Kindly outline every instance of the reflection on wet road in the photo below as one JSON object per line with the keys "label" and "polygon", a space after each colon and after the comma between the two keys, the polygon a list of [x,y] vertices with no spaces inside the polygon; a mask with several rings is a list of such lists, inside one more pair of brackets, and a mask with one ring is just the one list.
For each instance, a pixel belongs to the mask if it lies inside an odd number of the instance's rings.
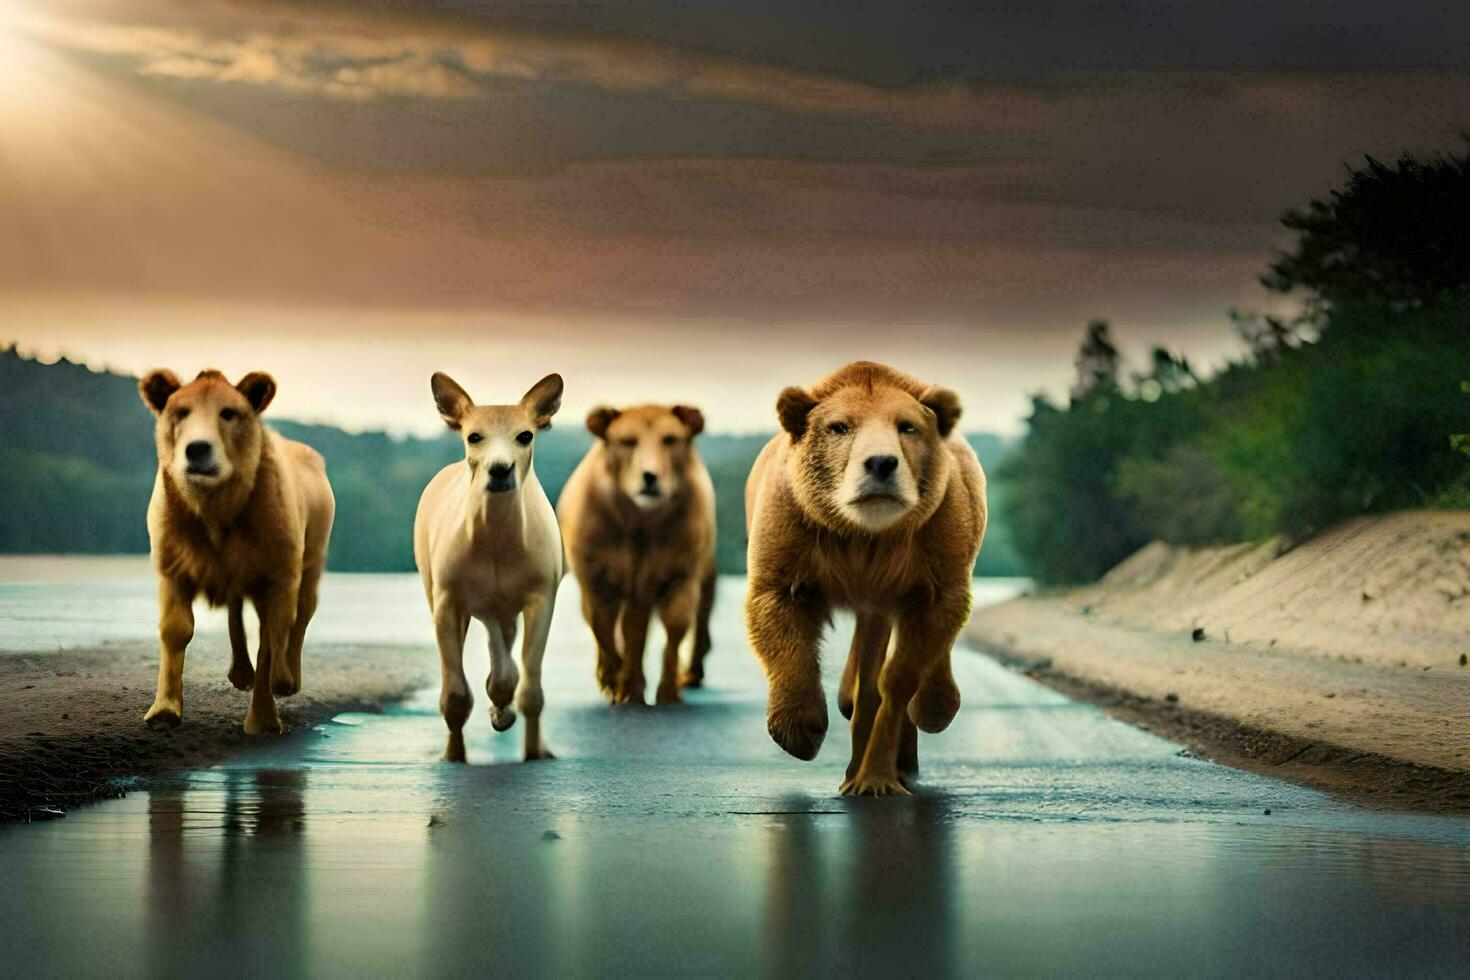
{"label": "reflection on wet road", "polygon": [[739,580],[723,582],[709,688],[681,709],[610,711],[592,688],[590,647],[566,593],[548,657],[546,735],[558,761],[517,764],[520,731],[494,735],[481,697],[468,733],[471,767],[438,764],[444,733],[433,690],[382,716],[345,716],[304,743],[268,746],[230,764],[154,784],[47,825],[0,828],[0,933],[10,973],[337,975],[814,974],[953,976],[984,973],[1151,974],[1456,974],[1470,927],[1470,821],[1361,811],[1306,790],[1213,765],[966,653],[956,657],[966,707],[948,733],[922,739],[923,794],[912,799],[851,801],[835,797],[848,750],[839,715],[819,761],[805,765],[782,755],[764,733],[764,682],[742,640]]}

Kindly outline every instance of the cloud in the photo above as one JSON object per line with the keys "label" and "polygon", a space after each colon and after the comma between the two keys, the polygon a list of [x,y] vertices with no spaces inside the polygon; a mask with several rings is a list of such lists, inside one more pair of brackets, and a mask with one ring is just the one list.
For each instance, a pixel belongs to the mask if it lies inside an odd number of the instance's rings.
{"label": "cloud", "polygon": [[149,21],[150,9],[141,6],[127,22],[71,7],[71,14],[32,12],[26,22],[30,32],[59,46],[124,59],[139,75],[260,86],[359,100],[396,96],[462,99],[486,98],[507,84],[586,85],[611,92],[657,94],[669,98],[726,101],[822,115],[869,115],[934,126],[960,126],[982,122],[1011,126],[1036,126],[1047,111],[1046,100],[1020,89],[994,85],[981,92],[956,79],[890,87],[867,84],[832,74],[805,71],[635,39],[587,34],[554,34],[474,23],[441,24],[437,21],[365,14],[348,17],[328,12],[299,12],[288,17],[246,17],[228,12],[181,27],[164,17]]}

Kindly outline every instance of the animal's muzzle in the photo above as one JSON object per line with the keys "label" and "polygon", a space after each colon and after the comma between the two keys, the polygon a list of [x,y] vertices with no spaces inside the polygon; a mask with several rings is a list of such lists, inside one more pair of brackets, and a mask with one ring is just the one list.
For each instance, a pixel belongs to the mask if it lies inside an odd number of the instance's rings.
{"label": "animal's muzzle", "polygon": [[491,492],[504,492],[514,489],[516,485],[515,469],[512,465],[501,463],[490,466],[488,471],[490,479],[487,488]]}
{"label": "animal's muzzle", "polygon": [[218,467],[214,461],[214,448],[211,442],[204,440],[195,440],[186,445],[184,451],[187,464],[186,469],[189,473],[200,475],[212,475],[218,472]]}
{"label": "animal's muzzle", "polygon": [[873,455],[864,460],[864,471],[871,477],[880,481],[887,481],[891,480],[898,467],[898,457],[894,455]]}

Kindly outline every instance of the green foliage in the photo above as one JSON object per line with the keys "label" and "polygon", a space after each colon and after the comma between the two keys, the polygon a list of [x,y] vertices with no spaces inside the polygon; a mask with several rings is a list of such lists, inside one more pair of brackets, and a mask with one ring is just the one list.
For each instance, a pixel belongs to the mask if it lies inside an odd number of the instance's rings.
{"label": "green foliage", "polygon": [[[1276,348],[1268,359],[1239,362],[1207,382],[1158,395],[1159,379],[1144,375],[1128,390],[1076,400],[1064,411],[1038,398],[1025,441],[1003,468],[1005,515],[1030,574],[1044,582],[1062,583],[1092,580],[1150,539],[1196,544],[1246,540],[1277,534],[1300,537],[1357,514],[1420,506],[1470,506],[1470,462],[1454,451],[1449,434],[1470,426],[1470,405],[1461,394],[1461,375],[1470,355],[1470,297],[1451,293],[1412,309],[1394,312],[1357,305],[1341,305],[1327,314],[1320,341]],[[1391,316],[1376,332],[1371,324]]]}
{"label": "green foliage", "polygon": [[[13,349],[0,349],[0,511],[0,553],[133,553],[147,551],[146,510],[156,470],[152,417],[138,398],[136,378],[93,370],[64,360],[50,366],[22,357]],[[434,438],[395,438],[381,432],[351,433],[332,427],[274,420],[271,424],[284,436],[310,444],[324,455],[338,504],[329,558],[331,569],[353,571],[412,571],[412,529],[414,514],[421,491],[436,471],[462,457],[459,439],[449,432]],[[723,573],[745,571],[744,483],[751,464],[769,436],[735,436],[706,433],[697,442],[717,488],[719,567]],[[573,421],[537,436],[535,463],[538,478],[554,503],[593,437]],[[984,574],[1019,575],[1019,563],[1007,547],[1003,529],[992,527],[979,568]],[[997,437],[981,435],[970,439],[986,463],[1001,458],[1007,447]]]}
{"label": "green foliage", "polygon": [[1066,410],[1037,398],[1026,439],[1002,470],[1004,515],[1031,575],[1046,583],[1092,580],[1150,539],[1196,544],[1309,534],[1352,515],[1416,506],[1470,507],[1470,434],[1470,407],[1458,393],[1470,391],[1462,373],[1470,358],[1470,242],[1461,225],[1470,208],[1470,154],[1417,160],[1404,156],[1392,168],[1372,159],[1328,198],[1289,213],[1282,223],[1297,233],[1296,247],[1273,263],[1263,282],[1274,290],[1307,290],[1306,312],[1291,320],[1230,312],[1248,356],[1202,383],[1184,360],[1156,347],[1147,370],[1123,387],[1105,321],[1089,322],[1080,347],[1072,402]]}
{"label": "green foliage", "polygon": [[1368,156],[1364,168],[1351,170],[1345,186],[1284,215],[1283,225],[1298,234],[1294,249],[1279,256],[1262,280],[1269,288],[1284,292],[1299,289],[1307,291],[1320,303],[1368,302],[1400,309],[1426,303],[1445,291],[1464,287],[1470,263],[1470,236],[1465,235],[1465,216],[1470,213],[1470,152],[1417,159],[1406,155],[1390,166]]}

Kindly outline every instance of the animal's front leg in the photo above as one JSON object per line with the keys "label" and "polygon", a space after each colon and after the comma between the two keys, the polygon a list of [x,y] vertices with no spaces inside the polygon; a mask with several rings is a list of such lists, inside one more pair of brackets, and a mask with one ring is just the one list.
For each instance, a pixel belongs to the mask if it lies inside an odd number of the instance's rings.
{"label": "animal's front leg", "polygon": [[868,744],[882,698],[879,691],[879,681],[893,628],[886,617],[872,613],[859,613],[848,663],[844,673],[844,684],[852,687],[846,694],[851,720],[851,758],[840,792],[847,793],[855,780]]}
{"label": "animal's front leg", "polygon": [[662,659],[660,679],[656,694],[656,703],[660,705],[680,703],[679,651],[683,641],[689,630],[698,605],[699,595],[697,586],[680,589],[658,609],[666,635],[666,642]]}
{"label": "animal's front leg", "polygon": [[704,661],[711,648],[710,622],[717,584],[717,575],[712,571],[701,581],[699,602],[694,624],[695,638],[688,667],[681,679],[681,687],[696,688],[702,686],[705,674]]}
{"label": "animal's front leg", "polygon": [[597,648],[596,678],[599,688],[611,701],[615,698],[617,678],[621,670],[621,657],[618,651],[616,636],[617,620],[620,606],[618,602],[594,598],[589,591],[584,591],[582,596],[583,614],[593,633]]}
{"label": "animal's front leg", "polygon": [[529,603],[524,611],[526,630],[522,650],[522,676],[516,695],[516,705],[525,718],[525,740],[524,759],[528,761],[555,758],[545,744],[541,732],[541,717],[544,701],[542,686],[542,663],[553,616],[556,592],[554,586],[548,594]]}
{"label": "animal's front leg", "polygon": [[879,686],[882,700],[861,762],[855,776],[841,787],[844,794],[877,796],[909,793],[899,775],[899,752],[910,703],[921,682],[941,656],[947,655],[965,621],[968,611],[968,594],[965,590],[963,602],[918,603],[899,618],[897,645],[880,673]]}
{"label": "animal's front leg", "polygon": [[486,684],[486,691],[491,703],[490,712],[492,727],[498,732],[506,731],[515,724],[517,716],[513,702],[519,679],[519,673],[512,655],[516,624],[513,617],[506,621],[484,620],[489,637],[490,669]]}
{"label": "animal's front leg", "polygon": [[614,698],[614,704],[626,704],[645,705],[645,680],[643,668],[643,661],[648,627],[652,612],[652,606],[630,601],[624,607],[621,618],[620,629],[622,636],[622,662]]}
{"label": "animal's front leg", "polygon": [[296,592],[294,588],[277,588],[257,598],[255,603],[260,622],[260,642],[250,704],[244,723],[246,734],[280,734],[284,729],[279,717],[271,689],[282,681],[281,672],[285,670],[284,661],[291,628],[295,616]]}
{"label": "animal's front leg", "polygon": [[820,677],[819,646],[828,609],[826,603],[816,595],[793,590],[789,584],[775,576],[757,576],[752,582],[745,606],[749,640],[769,677],[768,731],[774,741],[790,754],[805,761],[815,757],[823,741],[828,724],[826,701]]}
{"label": "animal's front leg", "polygon": [[444,761],[465,763],[466,755],[462,729],[471,712],[473,700],[463,669],[463,649],[469,618],[461,613],[447,593],[435,594],[432,603],[436,637],[441,663],[441,686],[440,709],[449,732]]}
{"label": "animal's front leg", "polygon": [[194,632],[194,619],[192,607],[193,594],[169,579],[161,579],[159,585],[160,616],[159,625],[161,653],[155,700],[145,715],[144,721],[149,727],[157,729],[178,727],[182,719],[182,676],[185,652]]}

